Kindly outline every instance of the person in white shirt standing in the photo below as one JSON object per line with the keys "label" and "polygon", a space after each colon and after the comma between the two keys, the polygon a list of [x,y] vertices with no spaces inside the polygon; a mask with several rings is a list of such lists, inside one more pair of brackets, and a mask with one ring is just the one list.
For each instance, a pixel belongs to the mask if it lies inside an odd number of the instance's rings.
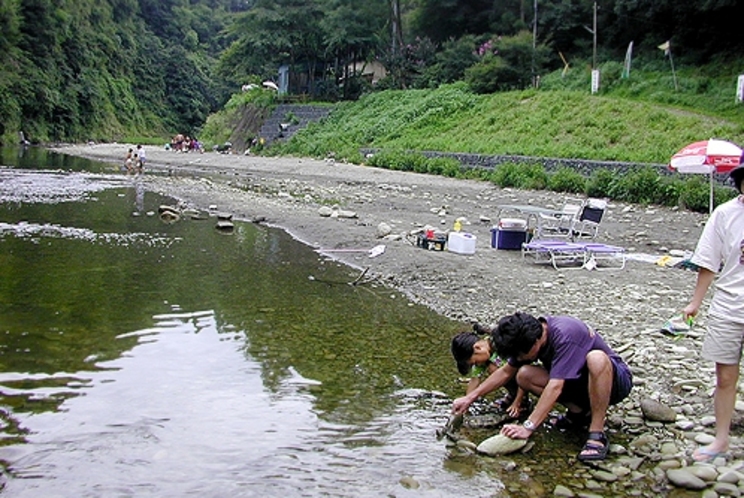
{"label": "person in white shirt standing", "polygon": [[144,168],[146,161],[145,148],[141,145],[137,145],[137,155],[138,159],[137,168],[138,172],[142,172]]}
{"label": "person in white shirt standing", "polygon": [[739,165],[730,174],[740,195],[716,208],[707,222],[690,262],[700,267],[692,299],[682,312],[686,320],[696,316],[709,287],[715,282],[715,290],[708,312],[707,332],[701,353],[704,358],[715,362],[716,376],[716,387],[714,397],[714,410],[716,423],[715,438],[710,444],[696,449],[692,456],[697,462],[709,462],[725,454],[729,447],[729,434],[735,406],[741,357],[744,344],[744,193],[741,188],[744,177],[744,165]]}

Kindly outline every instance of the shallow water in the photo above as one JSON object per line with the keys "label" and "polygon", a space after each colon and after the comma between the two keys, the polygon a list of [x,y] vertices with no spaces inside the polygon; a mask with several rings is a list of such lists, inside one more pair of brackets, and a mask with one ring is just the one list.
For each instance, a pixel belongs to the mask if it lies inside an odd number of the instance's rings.
{"label": "shallow water", "polygon": [[449,451],[434,433],[446,420],[452,396],[461,393],[448,349],[449,339],[461,326],[409,302],[397,292],[376,285],[350,286],[359,272],[323,258],[279,230],[238,222],[232,234],[217,232],[214,218],[166,223],[157,216],[157,207],[174,201],[146,191],[140,179],[120,175],[110,166],[29,149],[26,153],[4,149],[0,174],[0,457],[5,477],[5,496],[490,496],[503,487],[494,461]]}

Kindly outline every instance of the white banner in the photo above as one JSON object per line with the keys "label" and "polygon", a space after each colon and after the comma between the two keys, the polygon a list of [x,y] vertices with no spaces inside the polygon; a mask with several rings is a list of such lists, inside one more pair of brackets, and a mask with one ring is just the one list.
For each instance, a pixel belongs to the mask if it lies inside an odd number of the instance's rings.
{"label": "white banner", "polygon": [[598,69],[594,69],[591,73],[591,93],[594,94],[598,92],[600,84],[600,72]]}
{"label": "white banner", "polygon": [[739,75],[738,78],[737,84],[736,101],[739,102],[744,102],[744,75]]}

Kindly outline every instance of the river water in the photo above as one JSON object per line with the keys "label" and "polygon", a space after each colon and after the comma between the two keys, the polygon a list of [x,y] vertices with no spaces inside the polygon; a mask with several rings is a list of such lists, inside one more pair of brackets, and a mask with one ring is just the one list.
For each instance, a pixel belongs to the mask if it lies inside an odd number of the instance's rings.
{"label": "river water", "polygon": [[[215,229],[215,219],[164,221],[158,215],[158,207],[175,201],[147,191],[141,179],[120,174],[110,166],[35,149],[0,149],[0,462],[4,497],[154,496],[159,497],[504,496],[504,462],[448,448],[434,434],[447,418],[451,399],[462,392],[449,351],[449,338],[462,327],[384,287],[373,285],[349,286],[359,272],[321,257],[280,230],[239,222],[229,235]],[[534,481],[524,495],[539,495],[540,483]],[[513,480],[532,480],[537,477],[513,476]]]}

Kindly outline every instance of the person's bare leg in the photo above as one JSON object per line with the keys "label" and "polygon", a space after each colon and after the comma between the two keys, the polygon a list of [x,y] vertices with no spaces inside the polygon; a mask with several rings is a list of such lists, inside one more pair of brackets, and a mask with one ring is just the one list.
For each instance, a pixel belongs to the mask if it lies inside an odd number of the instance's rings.
{"label": "person's bare leg", "polygon": [[716,388],[714,396],[714,407],[716,423],[715,439],[712,443],[695,451],[692,457],[698,460],[705,460],[718,453],[727,451],[729,446],[729,433],[735,405],[737,388],[739,373],[739,364],[731,365],[716,363]]}
{"label": "person's bare leg", "polygon": [[588,353],[586,357],[589,374],[588,386],[591,414],[588,438],[586,444],[578,456],[579,460],[602,460],[606,457],[608,450],[608,441],[604,433],[604,425],[611,394],[614,375],[613,365],[607,354],[602,351],[596,350]]}
{"label": "person's bare leg", "polygon": [[526,365],[521,367],[517,373],[516,379],[518,386],[526,391],[540,397],[549,380],[549,374],[544,368],[532,365]]}
{"label": "person's bare leg", "polygon": [[613,365],[606,353],[595,349],[587,354],[587,365],[589,372],[589,383],[588,387],[591,413],[591,419],[589,429],[590,432],[602,432],[604,427],[607,410],[608,410],[614,375]]}

